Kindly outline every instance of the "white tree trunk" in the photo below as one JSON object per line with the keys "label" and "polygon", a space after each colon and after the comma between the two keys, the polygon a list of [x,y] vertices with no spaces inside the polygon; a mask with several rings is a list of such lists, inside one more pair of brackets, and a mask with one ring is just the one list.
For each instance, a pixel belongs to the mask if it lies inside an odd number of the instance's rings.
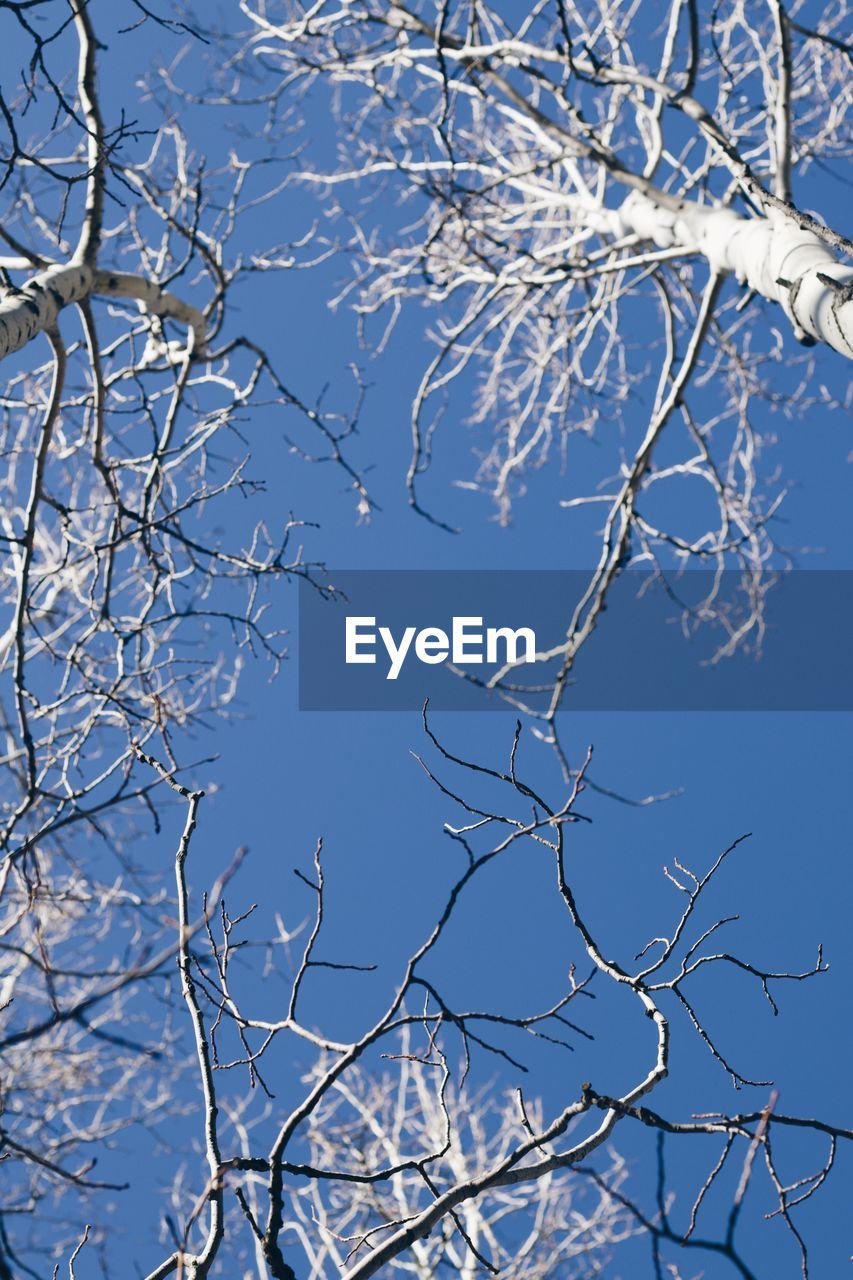
{"label": "white tree trunk", "polygon": [[93,276],[92,269],[82,264],[50,266],[34,276],[20,290],[10,290],[0,304],[0,359],[23,348],[35,337],[53,327],[62,308],[85,298],[91,292]]}
{"label": "white tree trunk", "polygon": [[[93,295],[135,299],[141,310],[150,316],[171,319],[188,326],[188,345],[183,351],[197,358],[205,352],[206,320],[201,311],[164,290],[156,283],[137,275],[98,270],[73,260],[69,265],[52,265],[35,275],[19,289],[10,289],[0,303],[0,359],[23,348],[38,335],[53,328],[63,308]],[[152,355],[166,355],[166,345],[161,343],[152,350]]]}
{"label": "white tree trunk", "polygon": [[793,220],[778,212],[748,220],[729,210],[706,208],[686,201],[678,212],[661,206],[648,196],[634,191],[619,208],[617,216],[622,233],[635,234],[665,248],[682,246],[700,251],[716,271],[729,272],[759,295],[784,307],[798,339],[824,342],[848,358],[853,358],[853,269],[840,264],[829,248],[813,232],[799,228]]}

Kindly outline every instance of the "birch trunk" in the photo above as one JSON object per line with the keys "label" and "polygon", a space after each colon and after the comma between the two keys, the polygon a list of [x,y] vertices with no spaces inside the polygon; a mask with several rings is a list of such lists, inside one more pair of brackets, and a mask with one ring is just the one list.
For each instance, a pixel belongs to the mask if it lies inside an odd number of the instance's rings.
{"label": "birch trunk", "polygon": [[37,336],[54,328],[62,308],[94,295],[109,297],[135,299],[141,311],[156,318],[170,318],[188,327],[188,352],[196,359],[205,352],[206,321],[202,312],[164,290],[157,283],[133,274],[97,270],[81,262],[72,261],[69,265],[52,265],[35,275],[19,289],[10,289],[0,303],[0,359],[23,348]]}
{"label": "birch trunk", "polygon": [[706,208],[686,202],[676,211],[656,203],[653,198],[634,191],[617,211],[620,231],[635,234],[663,248],[677,247],[694,248],[704,255],[714,270],[733,274],[757,294],[782,306],[799,341],[826,343],[847,358],[853,358],[853,268],[842,265],[827,246],[813,232],[799,228],[793,220],[778,212],[749,220],[729,210]]}
{"label": "birch trunk", "polygon": [[10,290],[0,304],[0,358],[20,350],[39,334],[53,328],[60,312],[65,306],[84,299],[91,292],[93,272],[88,266],[77,264],[50,267],[34,276],[20,289]]}

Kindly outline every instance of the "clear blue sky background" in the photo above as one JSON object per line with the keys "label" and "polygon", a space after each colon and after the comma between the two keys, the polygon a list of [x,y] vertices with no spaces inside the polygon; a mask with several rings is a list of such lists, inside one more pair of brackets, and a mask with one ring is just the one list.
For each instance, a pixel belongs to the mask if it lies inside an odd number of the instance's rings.
{"label": "clear blue sky background", "polygon": [[[697,984],[696,996],[711,1029],[745,1075],[774,1076],[783,1110],[853,1122],[850,1106],[850,801],[851,718],[845,715],[649,714],[569,715],[563,731],[576,758],[592,742],[595,779],[632,797],[682,787],[679,798],[642,810],[590,795],[582,807],[595,821],[572,835],[577,892],[610,953],[626,960],[674,920],[680,902],[660,870],[675,855],[700,872],[742,832],[754,832],[709,896],[702,923],[734,910],[743,917],[727,942],[737,953],[768,967],[808,968],[822,939],[832,970],[816,982],[777,988],[781,1015],[774,1019],[756,984],[730,972]],[[335,1034],[355,1033],[392,983],[413,940],[423,936],[459,859],[440,829],[459,815],[433,788],[410,753],[427,748],[416,714],[299,714],[295,660],[268,689],[262,665],[248,668],[241,692],[247,718],[217,733],[221,761],[211,773],[223,784],[204,834],[204,856],[212,870],[241,842],[252,849],[240,892],[295,924],[311,907],[289,868],[307,865],[317,835],[325,837],[330,898],[327,955],[381,965],[377,976],[313,980],[325,1027]],[[370,387],[357,457],[371,464],[370,487],[383,510],[359,527],[336,475],[283,457],[277,412],[258,413],[251,436],[261,473],[271,481],[264,509],[321,518],[322,528],[305,543],[332,566],[360,568],[561,568],[590,566],[597,547],[557,499],[575,490],[556,466],[534,478],[531,495],[517,503],[511,528],[500,528],[486,499],[453,488],[455,478],[470,474],[472,441],[458,413],[445,422],[426,489],[435,509],[463,532],[454,538],[410,513],[402,481],[409,454],[408,410],[423,364],[423,313],[403,322],[383,359],[364,365]],[[560,996],[568,961],[582,959],[553,900],[551,867],[528,864],[529,850],[493,871],[461,913],[438,970],[449,998],[519,1011]],[[788,546],[822,549],[797,557],[802,566],[851,567],[850,424],[843,416],[813,412],[785,423],[771,457],[797,482],[784,511]],[[268,321],[278,359],[305,397],[326,383],[346,387],[341,372],[356,352],[352,316],[323,306],[341,264],[313,273],[292,273],[253,285],[251,321],[257,331]],[[556,1109],[589,1077],[602,1089],[624,1087],[647,1058],[632,1056],[625,1035],[650,1048],[647,1031],[623,1006],[602,1000],[587,1024],[599,1037],[593,1050],[579,1041],[575,1055],[528,1053],[537,1073],[522,1083]],[[764,1105],[767,1088],[739,1094],[674,1009],[673,1077],[655,1100],[671,1117],[717,1109],[746,1110]],[[844,1275],[851,1250],[842,1211],[850,1161],[803,1213],[818,1277]],[[435,718],[436,729],[453,750],[498,767],[507,760],[514,717],[446,715]],[[760,1276],[795,1276],[799,1262],[778,1220],[759,1231],[746,1227],[747,1255]],[[807,202],[840,225],[848,192],[829,177],[817,176]],[[621,1130],[617,1144],[634,1159],[649,1207],[652,1142]],[[558,782],[545,750],[524,734],[521,767],[556,790]],[[782,1165],[792,1179],[819,1167],[826,1144],[806,1138]],[[294,193],[281,205],[284,235],[299,235],[310,209]],[[727,1266],[706,1255],[683,1259],[683,1275],[726,1276]],[[621,1258],[612,1275],[651,1276],[647,1251]],[[701,1181],[695,1165],[678,1191],[682,1214]],[[477,1068],[500,1086],[519,1082],[487,1058]],[[750,1203],[754,1222],[772,1207],[766,1181]],[[705,1220],[709,1235],[721,1224],[728,1184]],[[320,136],[329,122],[315,116],[308,131]],[[703,1177],[717,1150],[703,1147]],[[291,627],[296,592],[289,590]]]}
{"label": "clear blue sky background", "polygon": [[[682,787],[681,796],[642,810],[590,794],[582,805],[594,822],[571,833],[577,894],[609,952],[625,961],[674,920],[680,901],[660,870],[676,856],[701,872],[735,836],[754,832],[714,887],[701,921],[736,910],[730,946],[759,965],[807,968],[823,940],[831,972],[811,983],[776,988],[781,1015],[774,1019],[756,984],[733,972],[696,984],[696,999],[722,1046],[746,1075],[773,1076],[781,1092],[780,1108],[853,1125],[849,1095],[851,954],[850,927],[851,717],[839,714],[567,714],[564,732],[575,758],[594,743],[593,778],[632,797]],[[196,780],[219,790],[205,805],[191,871],[199,892],[242,844],[251,854],[230,894],[233,908],[258,900],[257,934],[272,928],[275,911],[292,927],[310,911],[310,896],[291,873],[294,865],[308,871],[316,837],[324,836],[329,890],[327,958],[380,964],[375,975],[312,976],[316,1015],[331,1036],[355,1034],[393,984],[403,957],[422,936],[460,860],[441,827],[458,816],[429,782],[410,753],[427,749],[417,714],[299,714],[296,663],[291,657],[272,686],[264,663],[248,663],[240,693],[240,715],[198,744],[198,754],[219,753]],[[564,568],[590,566],[596,547],[558,502],[569,483],[552,468],[538,477],[507,530],[496,525],[486,499],[455,490],[451,481],[469,471],[470,440],[459,415],[446,423],[428,489],[434,504],[463,532],[454,538],[411,514],[402,483],[409,453],[408,409],[425,353],[422,315],[408,317],[380,362],[357,352],[351,314],[331,314],[324,303],[341,264],[259,278],[244,293],[241,326],[267,345],[293,389],[308,401],[330,381],[329,399],[346,398],[346,364],[358,358],[371,385],[354,458],[371,466],[370,487],[383,510],[360,526],[339,473],[299,462],[282,441],[294,424],[278,409],[257,410],[245,428],[255,458],[250,473],[268,480],[256,512],[275,526],[291,511],[322,526],[306,536],[306,549],[335,568]],[[459,915],[437,972],[450,999],[522,1012],[560,996],[569,962],[583,960],[551,895],[552,869],[527,850],[494,869]],[[826,550],[800,559],[805,566],[851,567],[850,421],[816,411],[784,423],[773,457],[798,483],[785,507],[787,544]],[[602,1091],[624,1087],[648,1061],[650,1030],[631,1010],[602,998],[584,1022],[599,1038],[571,1055],[530,1051],[536,1073],[524,1085],[553,1108],[566,1104],[586,1078]],[[672,1078],[654,1100],[668,1114],[763,1106],[767,1088],[734,1095],[727,1078],[676,1011]],[[846,1226],[850,1159],[799,1217],[813,1247],[816,1278],[846,1275],[851,1245]],[[92,13],[111,49],[102,70],[112,118],[119,99],[139,114],[130,86],[158,47],[174,53],[164,32],[121,40],[109,35],[106,0],[93,0]],[[142,1269],[158,1261],[156,1214],[148,1190],[171,1177],[172,1160],[140,1162],[116,1222],[136,1240]],[[452,749],[496,766],[507,761],[513,716],[437,716],[435,728]],[[798,1275],[797,1257],[778,1220],[758,1232],[745,1226],[746,1254],[760,1276]],[[264,212],[264,242],[299,237],[314,216],[310,200],[292,190]],[[231,143],[232,111],[187,112],[194,144],[214,157]],[[806,203],[842,225],[850,190],[818,174]],[[556,796],[557,777],[546,752],[525,731],[519,765]],[[645,1187],[652,1142],[621,1129],[616,1143],[638,1162],[635,1188]],[[826,1147],[807,1137],[783,1170],[793,1178],[819,1167]],[[729,1276],[726,1267],[704,1256],[684,1259],[683,1275]],[[173,849],[169,831],[145,851],[169,876]],[[635,1280],[653,1274],[645,1252],[612,1270]],[[282,617],[295,630],[296,586],[280,587]],[[476,1067],[481,1079],[496,1072],[496,1089],[517,1081],[488,1059]],[[754,1220],[772,1206],[764,1179],[749,1205]],[[683,1212],[697,1186],[695,1169],[678,1198]],[[125,1137],[115,1150],[118,1163],[137,1146]],[[281,1080],[290,1088],[293,1064],[280,1063]],[[318,116],[308,130],[321,135],[329,123]],[[187,1175],[201,1186],[202,1170],[189,1163]],[[707,1231],[721,1222],[710,1205]]]}

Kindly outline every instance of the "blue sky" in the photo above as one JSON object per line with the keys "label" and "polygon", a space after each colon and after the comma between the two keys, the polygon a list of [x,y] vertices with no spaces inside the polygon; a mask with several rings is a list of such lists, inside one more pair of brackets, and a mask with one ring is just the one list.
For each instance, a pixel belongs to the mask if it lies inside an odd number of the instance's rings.
{"label": "blue sky", "polygon": [[[851,716],[842,714],[568,713],[562,730],[574,759],[594,745],[593,779],[632,798],[679,789],[667,802],[638,808],[589,793],[581,806],[593,822],[571,833],[578,896],[611,952],[626,960],[676,917],[679,898],[660,870],[676,856],[700,872],[737,836],[754,833],[718,880],[703,914],[738,912],[731,946],[756,963],[806,969],[822,940],[831,971],[815,981],[778,990],[781,1017],[774,1019],[756,983],[729,974],[696,987],[707,1020],[747,1074],[774,1075],[784,1109],[853,1124],[849,1101]],[[251,853],[229,894],[235,908],[259,901],[256,932],[273,928],[276,911],[292,928],[312,907],[292,868],[308,870],[317,836],[324,837],[329,891],[329,957],[380,965],[375,975],[312,976],[308,1003],[329,1035],[354,1035],[393,984],[401,962],[426,929],[459,861],[441,827],[459,816],[426,778],[411,751],[430,753],[417,714],[299,713],[296,663],[289,659],[274,684],[263,661],[247,664],[233,718],[198,743],[198,755],[219,755],[196,779],[214,792],[205,803],[191,870],[199,893],[240,844]],[[426,351],[423,314],[407,315],[382,359],[373,361],[357,348],[352,315],[325,306],[341,263],[254,279],[234,320],[266,343],[293,389],[308,401],[329,382],[329,400],[348,396],[347,365],[357,359],[370,386],[352,456],[363,466],[381,510],[360,524],[340,473],[296,459],[283,440],[293,424],[279,408],[259,408],[244,429],[254,458],[250,473],[264,477],[268,489],[240,519],[258,516],[280,524],[290,511],[321,526],[306,533],[306,550],[336,568],[579,568],[591,565],[596,548],[588,526],[557,505],[570,483],[555,466],[536,476],[507,529],[497,525],[487,501],[453,486],[467,468],[472,441],[459,415],[445,427],[427,485],[433,505],[463,532],[453,537],[411,513],[403,482],[410,449],[408,410]],[[515,1011],[559,997],[569,962],[583,959],[552,899],[551,868],[518,852],[486,877],[478,898],[465,903],[435,972],[453,998]],[[786,544],[807,549],[798,559],[805,567],[851,567],[850,424],[843,416],[814,409],[780,424],[773,458],[796,483],[784,510]],[[532,1077],[524,1086],[556,1109],[589,1078],[601,1092],[625,1087],[642,1055],[644,1029],[603,995],[588,1023],[599,1039],[567,1057],[531,1049]],[[682,1019],[676,1019],[673,1074],[655,1101],[671,1117],[717,1109],[749,1110],[766,1102],[767,1088],[734,1095],[728,1079]],[[845,1171],[841,1169],[799,1218],[810,1235],[817,1277],[840,1275],[851,1249],[843,1234]],[[496,766],[505,763],[512,742],[513,715],[437,715],[434,728],[454,751]],[[155,1206],[146,1191],[169,1180],[175,1165],[166,1157],[140,1169],[118,1209],[118,1221],[139,1243],[140,1265],[157,1262]],[[795,1275],[796,1259],[778,1221],[764,1228],[743,1227],[759,1275]],[[109,93],[120,93],[166,36],[116,40],[103,71]],[[298,238],[316,212],[309,198],[293,190],[263,212],[267,240]],[[213,156],[230,143],[225,110],[190,112],[196,145]],[[560,783],[548,752],[525,730],[519,759],[556,796]],[[807,203],[840,224],[847,204],[845,187],[817,175]],[[650,1142],[620,1129],[617,1141],[636,1162],[634,1189],[646,1194]],[[820,1143],[807,1137],[791,1147],[790,1176],[813,1171],[824,1157]],[[173,848],[168,831],[145,844],[145,856],[170,875]],[[487,1059],[474,1068],[497,1089],[517,1083],[512,1072]],[[296,586],[278,587],[280,617],[296,632]],[[686,1259],[684,1275],[727,1276],[727,1267],[705,1258]],[[611,1274],[651,1275],[644,1253]],[[766,1185],[754,1194],[753,1220],[770,1207]],[[275,1062],[288,1089],[299,1063]],[[830,380],[839,377],[837,357],[819,357]],[[134,1140],[122,1139],[114,1157],[121,1162]],[[202,1182],[190,1159],[187,1176]],[[255,982],[258,1007],[266,992]]]}
{"label": "blue sky", "polygon": [[[583,804],[594,823],[576,834],[578,894],[613,952],[627,959],[674,918],[679,901],[660,869],[675,856],[703,870],[734,837],[753,833],[716,885],[703,914],[739,912],[729,944],[755,963],[808,968],[821,940],[832,969],[816,981],[779,990],[781,1015],[774,1019],[756,983],[729,974],[696,988],[710,1026],[747,1075],[774,1076],[784,1110],[849,1119],[849,894],[851,717],[840,714],[568,714],[563,730],[575,758],[594,744],[593,778],[633,798],[680,788],[678,798],[640,809],[592,795]],[[390,986],[412,941],[422,936],[456,866],[441,827],[458,816],[433,788],[412,756],[426,747],[418,714],[299,714],[295,663],[289,661],[275,685],[267,687],[262,667],[248,667],[240,694],[247,718],[217,732],[220,762],[210,773],[221,785],[204,838],[204,863],[216,867],[239,842],[251,847],[238,892],[295,925],[310,908],[290,865],[306,869],[318,834],[325,840],[330,908],[327,945],[336,957],[380,965],[377,975],[316,980],[317,1007],[328,1030],[355,1031]],[[434,508],[463,532],[454,538],[410,513],[402,481],[409,454],[408,408],[422,367],[424,315],[407,316],[382,360],[364,364],[370,386],[355,456],[370,463],[369,484],[382,510],[367,524],[355,525],[352,502],[334,474],[280,457],[276,412],[259,413],[252,440],[271,486],[265,503],[322,519],[307,545],[338,568],[561,568],[590,566],[596,547],[587,530],[557,503],[569,484],[555,466],[536,476],[507,529],[497,525],[487,501],[452,484],[470,465],[471,440],[458,416],[443,431],[427,486]],[[548,868],[528,867],[521,856],[495,871],[464,911],[443,952],[440,977],[459,998],[509,1008],[529,1008],[532,993],[558,996],[568,960],[577,958],[549,892]],[[785,507],[784,539],[804,566],[851,567],[850,424],[841,415],[812,410],[781,423],[773,458],[796,483]],[[334,263],[317,273],[295,273],[257,283],[251,318],[262,330],[267,316],[285,369],[294,371],[301,395],[331,379],[333,392],[349,359],[358,358],[351,315],[327,312],[322,301],[340,267]],[[587,1077],[614,1089],[627,1084],[624,1010],[602,1002],[595,1015],[596,1047],[580,1044],[570,1059],[530,1052],[538,1073],[524,1083],[556,1108]],[[764,1105],[767,1088],[738,1094],[683,1019],[677,1019],[673,1075],[656,1101],[670,1115]],[[435,728],[454,750],[495,766],[505,762],[512,737],[512,715],[447,715],[435,717]],[[839,1170],[833,1183],[803,1211],[818,1277],[841,1274],[850,1250],[839,1225],[845,1174]],[[755,1228],[771,1205],[766,1185],[754,1194],[746,1253],[761,1274],[794,1275],[798,1264],[779,1222]],[[617,1141],[637,1163],[635,1187],[648,1197],[649,1139],[626,1131]],[[826,1150],[811,1137],[794,1146],[784,1171],[793,1178],[818,1167]],[[843,187],[819,176],[809,200],[831,221],[844,209]],[[521,754],[536,779],[558,783],[546,752],[525,733]],[[686,1259],[684,1275],[725,1276],[727,1266],[705,1256]],[[624,1258],[612,1275],[651,1275],[646,1252]],[[517,1082],[487,1059],[476,1070],[500,1087]],[[297,194],[288,203],[289,233],[298,234],[305,214]],[[687,1165],[679,1203],[698,1187],[699,1167]],[[295,625],[295,590],[285,590],[287,618]]]}

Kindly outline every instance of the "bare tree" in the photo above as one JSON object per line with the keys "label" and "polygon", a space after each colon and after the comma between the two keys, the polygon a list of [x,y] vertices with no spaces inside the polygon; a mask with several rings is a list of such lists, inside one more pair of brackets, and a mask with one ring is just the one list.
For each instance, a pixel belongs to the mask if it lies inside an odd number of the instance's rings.
{"label": "bare tree", "polygon": [[[760,1163],[797,1252],[807,1277],[808,1247],[792,1212],[824,1185],[835,1164],[837,1145],[853,1139],[853,1131],[818,1118],[782,1113],[767,1080],[750,1079],[720,1045],[714,1011],[702,1012],[694,994],[698,974],[732,966],[751,979],[776,1013],[778,986],[817,978],[827,967],[819,947],[815,963],[800,971],[766,970],[718,941],[733,915],[702,920],[703,897],[746,838],[741,836],[698,871],[678,859],[664,873],[684,904],[672,922],[631,960],[605,947],[576,898],[570,870],[588,816],[580,808],[586,764],[554,805],[524,779],[519,723],[505,769],[456,756],[437,738],[424,714],[424,729],[438,763],[420,763],[458,814],[444,829],[458,852],[459,866],[435,918],[391,984],[387,1005],[356,1039],[335,1041],[314,1027],[312,989],[317,969],[367,971],[373,966],[337,959],[325,925],[328,902],[321,841],[315,852],[313,878],[296,871],[315,901],[313,925],[291,970],[281,1017],[256,1009],[259,989],[268,1001],[270,988],[242,984],[234,967],[252,911],[233,918],[223,904],[220,929],[209,928],[207,959],[182,943],[178,957],[184,999],[193,1029],[203,1109],[205,1180],[201,1193],[181,1176],[175,1192],[175,1247],[148,1278],[207,1275],[224,1252],[239,1248],[241,1215],[259,1276],[371,1276],[401,1269],[418,1275],[491,1273],[521,1277],[599,1275],[612,1248],[637,1233],[649,1240],[654,1276],[678,1275],[677,1251],[724,1259],[738,1276],[755,1277],[737,1230],[747,1191]],[[518,859],[519,895],[534,855],[545,855],[554,892],[570,924],[572,960],[566,992],[556,1003],[522,1012],[456,1006],[433,968],[459,913],[496,860],[510,860],[524,847],[528,856]],[[610,988],[629,993],[634,1013],[622,1011],[622,1065],[630,1083],[619,1096],[600,1092],[589,1081],[550,1114],[520,1089],[500,1107],[464,1093],[472,1059],[485,1054],[522,1071],[523,1043],[533,1037],[554,1053],[572,1052],[592,1037],[590,999]],[[763,1089],[767,1103],[756,1110],[673,1119],[647,1103],[667,1078],[676,1028],[695,1035],[737,1088]],[[617,1129],[635,1125],[653,1133],[657,1150],[656,1207],[650,1212],[624,1183],[624,1168],[608,1147]],[[178,784],[155,758],[144,757],[186,803],[186,821],[176,854],[179,918],[186,934],[190,922],[188,862],[203,796]],[[266,1080],[285,1043],[284,1062],[314,1058],[290,1104],[281,1109]],[[826,1142],[821,1166],[788,1182],[780,1170],[796,1158],[796,1136],[808,1130]],[[700,1142],[704,1172],[686,1197],[672,1145]],[[223,1075],[243,1069],[266,1098],[260,1111],[243,1098],[227,1101]],[[704,1202],[717,1184],[729,1188],[730,1204],[719,1227]],[[395,1067],[377,1073],[377,1054]],[[707,1138],[718,1139],[709,1158]]]}
{"label": "bare tree", "polygon": [[[312,1117],[308,1131],[311,1163],[319,1168],[341,1166],[341,1151],[348,1147],[354,1172],[394,1165],[401,1171],[382,1182],[356,1182],[324,1192],[320,1182],[309,1182],[294,1199],[295,1229],[316,1273],[343,1271],[365,1242],[378,1241],[390,1222],[413,1220],[426,1205],[433,1191],[486,1174],[529,1136],[528,1124],[545,1127],[541,1107],[532,1101],[526,1114],[516,1093],[496,1098],[491,1088],[454,1090],[450,1083],[436,1091],[434,1083],[444,1064],[419,1059],[410,1033],[403,1032],[398,1056],[399,1072],[372,1076],[355,1069],[350,1080],[336,1080],[331,1097]],[[638,1231],[634,1221],[612,1193],[625,1182],[624,1162],[615,1155],[599,1186],[591,1188],[556,1171],[536,1180],[466,1201],[429,1236],[414,1241],[410,1251],[390,1260],[389,1271],[407,1271],[424,1280],[444,1271],[467,1278],[483,1273],[479,1253],[488,1253],[489,1265],[510,1280],[525,1280],[568,1272],[600,1271],[617,1245]],[[429,1163],[429,1183],[412,1163],[412,1152],[425,1156],[446,1149],[444,1157]],[[331,1064],[319,1061],[315,1075],[320,1080]],[[312,1224],[323,1223],[319,1238]]]}
{"label": "bare tree", "polygon": [[[414,509],[443,524],[421,493],[447,418],[472,417],[480,460],[475,476],[460,483],[491,496],[503,520],[533,471],[557,451],[568,472],[565,505],[602,516],[598,563],[580,600],[568,603],[563,660],[544,719],[551,730],[577,653],[596,627],[612,583],[625,566],[733,568],[743,575],[744,601],[722,643],[739,643],[760,629],[768,570],[790,562],[773,529],[787,483],[761,458],[773,419],[849,400],[843,361],[853,355],[851,241],[809,209],[813,176],[848,159],[851,45],[845,41],[845,7],[751,3],[639,5],[632,0],[550,1],[523,6],[448,0],[437,5],[385,0],[309,5],[240,0],[251,27],[241,69],[243,98],[273,112],[304,95],[308,122],[334,103],[340,142],[337,165],[307,146],[301,177],[341,212],[340,247],[355,264],[340,287],[381,349],[406,303],[429,307],[435,351],[414,394],[409,495]],[[586,437],[606,445],[594,480],[572,474]],[[696,614],[715,616],[713,596]],[[799,352],[795,343],[833,349]]]}
{"label": "bare tree", "polygon": [[[172,765],[189,762],[188,734],[232,702],[245,651],[258,651],[276,665],[284,644],[266,586],[314,572],[301,547],[302,520],[231,525],[233,545],[221,540],[218,511],[231,495],[250,496],[263,485],[252,475],[241,426],[251,403],[271,403],[306,427],[301,447],[341,465],[363,508],[370,500],[340,450],[354,423],[305,405],[283,385],[264,350],[230,324],[233,294],[251,275],[287,265],[287,246],[264,245],[252,259],[231,246],[243,216],[272,193],[234,150],[219,170],[207,167],[182,130],[179,115],[153,105],[144,124],[100,106],[94,15],[130,31],[111,35],[128,43],[148,12],[135,4],[103,7],[74,3],[4,5],[0,18],[6,46],[25,68],[11,97],[3,96],[0,348],[7,380],[2,405],[2,607],[0,723],[3,735],[0,940],[3,1004],[3,1176],[18,1180],[4,1200],[0,1247],[4,1275],[16,1260],[14,1237],[62,1185],[84,1191],[100,1185],[89,1153],[124,1125],[159,1115],[168,1100],[167,1077],[146,1074],[157,1060],[174,1070],[161,1028],[129,996],[158,979],[176,948],[167,886],[133,854],[140,831],[159,822],[158,780],[135,754],[150,740]],[[42,1220],[35,1234],[47,1252],[53,1245]]]}
{"label": "bare tree", "polygon": [[[162,1214],[165,1238],[134,1264],[149,1280],[253,1272],[263,1278],[500,1273],[521,1280],[601,1274],[614,1248],[638,1235],[649,1242],[655,1276],[678,1275],[677,1251],[720,1258],[739,1276],[753,1276],[738,1229],[748,1189],[761,1166],[807,1275],[807,1250],[793,1210],[824,1185],[851,1130],[817,1117],[788,1115],[730,1058],[692,994],[698,974],[735,966],[775,1010],[778,984],[819,977],[826,962],[770,971],[716,942],[729,916],[698,924],[706,888],[728,866],[740,841],[693,868],[677,861],[666,874],[683,908],[632,960],[605,944],[576,895],[571,857],[583,831],[587,761],[549,788],[529,780],[517,730],[504,765],[452,754],[423,719],[432,759],[423,766],[451,807],[445,833],[458,860],[437,915],[355,1037],[333,1038],[310,1002],[317,970],[361,972],[373,966],[326,950],[327,883],[319,844],[312,874],[297,873],[315,908],[302,948],[287,962],[298,929],[253,936],[253,908],[234,914],[223,892],[241,857],[201,892],[192,851],[205,806],[193,734],[232,703],[245,651],[279,662],[283,644],[271,586],[320,573],[299,546],[301,518],[218,533],[217,512],[258,489],[240,431],[252,407],[270,401],[300,419],[299,453],[332,462],[364,515],[372,502],[345,449],[358,417],[327,414],[289,391],[264,348],[234,325],[232,298],[253,275],[292,265],[293,247],[238,248],[242,216],[279,193],[276,170],[232,155],[213,170],[195,153],[163,67],[132,121],[101,103],[97,71],[107,20],[113,41],[153,27],[203,53],[205,30],[130,0],[122,6],[9,0],[0,16],[26,68],[14,98],[4,98],[1,349],[9,379],[3,405],[3,867],[0,879],[3,1099],[0,1276],[39,1275],[61,1256],[73,1277],[105,1235],[101,1203],[124,1183],[94,1170],[118,1130],[171,1115],[195,1128]],[[569,636],[566,671],[633,548],[655,557],[661,548],[760,570],[770,558],[769,514],[754,484],[749,406],[782,339],[758,314],[762,299],[782,303],[795,330],[842,350],[850,338],[845,241],[790,205],[790,176],[811,157],[839,157],[843,47],[831,16],[815,34],[775,7],[763,42],[740,9],[712,18],[710,52],[692,6],[674,6],[657,70],[646,73],[627,40],[640,11],[537,6],[515,31],[487,8],[440,6],[437,23],[400,6],[319,5],[304,13],[251,12],[260,75],[285,67],[284,84],[258,86],[264,106],[315,81],[355,95],[359,157],[341,173],[307,175],[326,186],[388,172],[425,200],[414,234],[384,253],[359,229],[366,262],[355,283],[367,315],[412,294],[441,304],[441,346],[415,404],[412,491],[428,460],[432,396],[486,362],[478,413],[499,429],[481,476],[504,510],[518,474],[570,419],[584,431],[609,424],[648,373],[616,319],[616,304],[650,298],[664,319],[652,414],[610,497],[601,562]],[[487,869],[521,850],[542,857],[570,938],[566,987],[556,1001],[521,1010],[455,1006],[430,966]],[[521,1042],[571,1054],[589,1042],[588,1011],[599,989],[627,996],[625,1087],[616,1095],[586,1083],[550,1109],[522,1090],[501,1101],[466,1091],[474,1058],[518,1071]],[[741,1112],[676,1119],[650,1105],[668,1074],[676,1008],[733,1083],[762,1090],[762,1105]],[[656,483],[690,474],[710,486],[720,526],[691,540],[657,527],[639,505]],[[610,1140],[634,1126],[655,1138],[655,1205],[645,1208]],[[670,1198],[674,1140],[717,1146],[685,1209]],[[776,1150],[805,1130],[826,1145],[821,1167],[787,1183]],[[178,813],[173,890],[134,853],[144,827],[167,849]],[[685,461],[655,469],[652,455],[665,426],[680,415],[692,451]],[[763,85],[769,133],[738,103],[747,79]],[[691,408],[691,387],[714,378],[721,401],[700,422]],[[740,311],[722,276],[741,269],[755,298]],[[692,90],[707,78],[721,97],[713,116],[698,108]],[[731,1190],[722,1223],[708,1222],[707,1200],[721,1185]],[[263,955],[262,982],[246,980],[242,959]],[[664,139],[668,112],[697,133]],[[722,461],[715,455],[719,424],[735,424]],[[613,183],[633,189],[626,202],[609,199]]]}

